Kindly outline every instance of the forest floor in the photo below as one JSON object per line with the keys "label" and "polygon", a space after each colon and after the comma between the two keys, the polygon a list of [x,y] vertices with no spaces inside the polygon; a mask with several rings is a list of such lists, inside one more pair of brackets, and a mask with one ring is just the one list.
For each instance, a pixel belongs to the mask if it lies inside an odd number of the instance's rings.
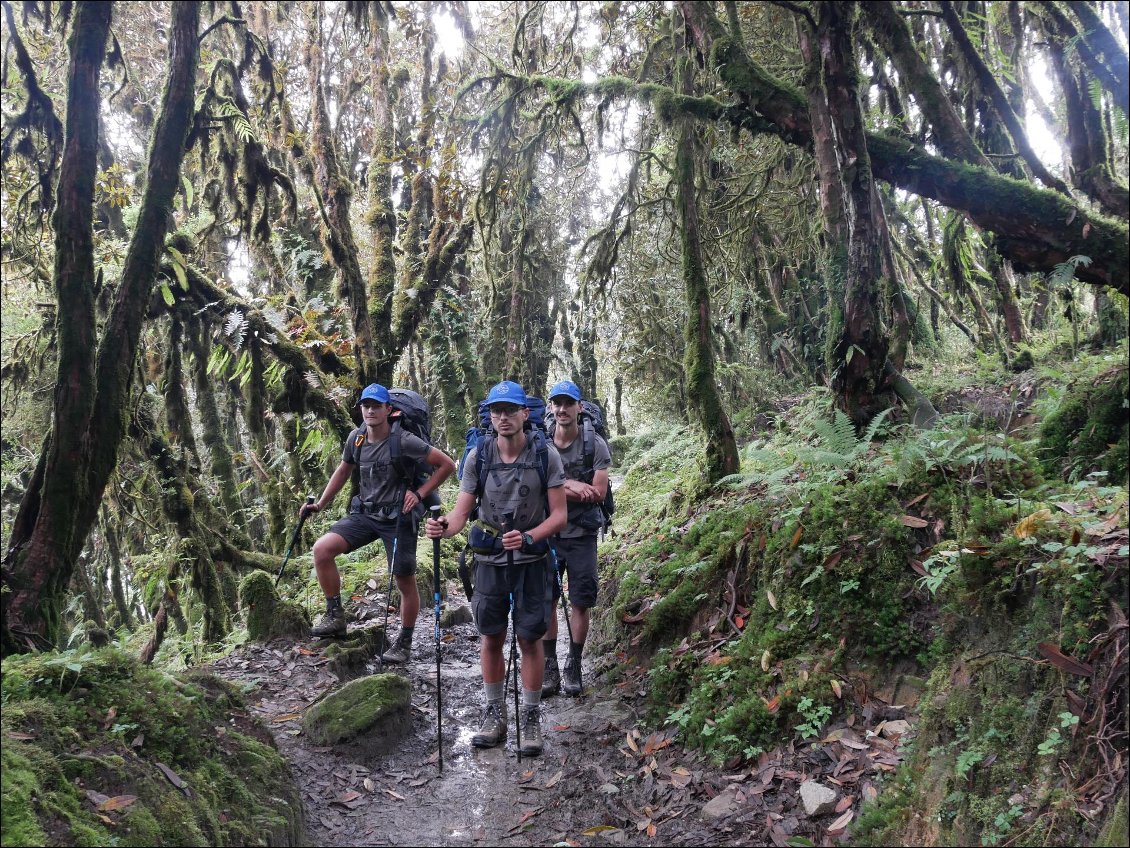
{"label": "forest floor", "polygon": [[[480,751],[469,744],[479,722],[482,696],[477,634],[472,623],[445,630],[442,662],[443,771],[437,766],[436,673],[433,612],[421,609],[411,664],[384,669],[407,675],[413,684],[410,730],[396,739],[361,737],[336,746],[315,746],[302,736],[302,712],[340,682],[322,655],[327,640],[248,645],[213,665],[216,673],[244,687],[251,710],[272,732],[291,768],[304,800],[307,838],[312,845],[830,845],[845,841],[844,830],[864,800],[877,796],[881,775],[897,768],[914,717],[870,694],[845,721],[825,726],[823,738],[795,743],[723,769],[677,743],[674,728],[649,728],[642,713],[648,680],[645,668],[622,665],[623,658],[586,660],[583,698],[559,696],[543,700],[542,723],[546,747],[541,757],[517,759],[514,749],[512,688],[509,696],[509,736],[506,747]],[[807,816],[798,788],[804,780],[817,780],[835,793],[835,806],[817,817]],[[376,626],[384,616],[383,593],[371,591],[354,599],[356,627]],[[593,668],[619,666],[615,685]],[[559,656],[567,652],[567,637],[561,627]],[[453,591],[449,605],[465,600]]]}

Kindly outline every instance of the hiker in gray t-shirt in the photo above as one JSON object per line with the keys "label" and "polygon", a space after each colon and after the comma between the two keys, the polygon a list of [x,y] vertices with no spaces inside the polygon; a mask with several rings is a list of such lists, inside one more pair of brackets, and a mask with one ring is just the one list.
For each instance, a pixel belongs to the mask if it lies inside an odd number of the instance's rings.
{"label": "hiker in gray t-shirt", "polygon": [[[415,584],[417,524],[411,513],[422,511],[421,502],[455,470],[455,463],[450,457],[411,433],[400,432],[402,456],[432,465],[434,472],[416,489],[400,479],[390,459],[390,395],[385,387],[374,383],[364,389],[360,401],[364,425],[352,432],[343,450],[342,461],[334,472],[317,502],[301,507],[301,513],[319,512],[329,506],[356,469],[360,477],[360,492],[350,507],[349,514],[335,523],[315,544],[313,550],[316,574],[327,599],[327,610],[314,624],[311,633],[315,636],[341,635],[346,632],[346,619],[340,596],[341,579],[335,556],[355,550],[379,538],[384,542],[387,556],[401,596],[401,633],[383,657],[388,662],[407,662],[419,604],[419,593]],[[396,549],[396,562],[391,562],[394,545]]]}
{"label": "hiker in gray t-shirt", "polygon": [[547,540],[566,526],[567,509],[563,486],[566,480],[559,455],[539,430],[525,428],[529,413],[523,388],[509,380],[493,387],[486,400],[495,434],[482,443],[483,458],[476,447],[467,457],[455,509],[443,519],[426,521],[428,538],[449,538],[460,532],[477,507],[480,516],[473,524],[469,540],[476,562],[472,604],[481,639],[480,657],[486,700],[481,728],[470,740],[475,747],[494,747],[506,740],[505,669],[503,651],[511,614],[522,660],[523,709],[520,721],[522,755],[541,754],[540,704],[544,663],[541,641],[552,610],[551,569]]}
{"label": "hiker in gray t-shirt", "polygon": [[[557,656],[558,625],[555,611],[543,640],[546,666],[543,684],[543,696],[553,696],[562,687],[567,695],[581,695],[581,662],[590,622],[590,611],[596,602],[598,587],[597,551],[597,532],[605,524],[602,506],[609,483],[607,469],[612,464],[608,443],[597,432],[590,432],[592,457],[585,457],[585,445],[578,418],[582,410],[580,388],[574,383],[564,379],[548,390],[549,408],[554,418],[552,440],[561,457],[567,478],[565,489],[568,506],[568,523],[555,542],[560,568],[568,575],[570,608],[569,615],[570,649],[564,667],[559,671]],[[559,585],[555,579],[553,587],[555,602],[558,596]]]}

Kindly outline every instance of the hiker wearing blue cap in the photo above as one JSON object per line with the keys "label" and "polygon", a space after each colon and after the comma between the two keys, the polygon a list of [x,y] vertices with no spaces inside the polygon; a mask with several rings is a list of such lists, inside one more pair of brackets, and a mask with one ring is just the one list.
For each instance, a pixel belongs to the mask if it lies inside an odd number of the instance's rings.
{"label": "hiker wearing blue cap", "polygon": [[[566,695],[581,695],[581,661],[590,621],[590,611],[596,602],[598,589],[597,554],[597,531],[603,526],[604,518],[601,509],[609,483],[607,470],[612,461],[608,443],[597,433],[590,433],[587,453],[579,425],[582,395],[578,385],[568,380],[563,380],[551,386],[548,395],[552,424],[550,431],[553,443],[561,457],[567,479],[564,488],[568,509],[568,523],[555,540],[560,568],[567,574],[571,609],[567,612],[570,638],[569,654],[563,670],[558,669],[557,648],[558,624],[555,610],[543,640],[545,659],[543,696],[555,695],[563,687]],[[560,584],[554,580],[554,603],[559,598]]]}
{"label": "hiker wearing blue cap", "polygon": [[401,595],[401,632],[396,642],[382,657],[387,662],[407,661],[419,605],[419,593],[415,581],[417,537],[415,520],[397,520],[412,513],[428,494],[434,490],[456,469],[451,458],[412,433],[400,433],[400,450],[408,459],[425,462],[433,467],[432,475],[415,489],[400,479],[390,458],[390,393],[384,386],[374,383],[363,389],[359,402],[363,424],[348,437],[340,461],[317,502],[302,505],[301,516],[327,508],[355,471],[359,471],[359,494],[351,501],[349,514],[338,521],[313,545],[314,562],[318,581],[327,598],[327,610],[314,624],[311,633],[315,636],[342,635],[348,628],[341,599],[341,579],[335,558],[379,539],[385,543],[386,555]]}
{"label": "hiker wearing blue cap", "polygon": [[521,654],[522,707],[518,718],[519,756],[541,754],[540,704],[544,666],[541,643],[552,611],[551,572],[548,562],[548,539],[566,526],[567,510],[564,492],[565,476],[559,456],[545,436],[528,422],[527,398],[521,385],[507,380],[492,387],[486,400],[493,432],[471,451],[465,459],[456,507],[444,518],[427,520],[426,532],[430,539],[449,538],[459,533],[477,509],[478,514],[470,533],[470,549],[475,553],[474,591],[471,599],[475,621],[481,635],[480,659],[486,701],[480,728],[470,739],[474,747],[493,748],[506,740],[505,666],[503,653],[510,616]]}

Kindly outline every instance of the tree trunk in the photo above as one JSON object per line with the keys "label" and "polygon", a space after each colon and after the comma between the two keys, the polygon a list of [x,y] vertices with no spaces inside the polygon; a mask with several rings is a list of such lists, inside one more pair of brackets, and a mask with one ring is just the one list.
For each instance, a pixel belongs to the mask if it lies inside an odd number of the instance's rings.
{"label": "tree trunk", "polygon": [[[76,558],[96,517],[105,486],[115,466],[126,423],[129,396],[140,333],[173,198],[180,185],[180,168],[194,112],[194,83],[198,57],[199,3],[174,1],[170,45],[170,71],[152,141],[137,223],[126,257],[116,298],[94,357],[92,200],[97,157],[98,81],[109,25],[109,4],[83,2],[76,7],[68,92],[68,138],[61,180],[64,195],[56,221],[59,366],[51,441],[41,490],[29,490],[24,497],[38,500],[37,518],[29,540],[13,540],[19,550],[5,575],[3,652],[23,649],[27,639],[53,641],[59,622],[59,612]],[[26,640],[18,643],[12,637],[17,633]]]}
{"label": "tree trunk", "polygon": [[[1011,260],[1017,272],[1046,271],[1078,254],[1092,257],[1091,265],[1077,269],[1079,280],[1111,286],[1123,294],[1130,295],[1130,245],[1126,223],[1095,214],[1054,192],[998,175],[982,168],[936,157],[908,140],[879,132],[868,132],[866,138],[874,176],[908,192],[933,199],[950,208],[965,212],[975,224],[996,234],[998,251]],[[680,2],[701,51],[710,57],[723,82],[739,104],[711,111],[711,117],[755,130],[772,131],[790,143],[811,148],[814,130],[803,94],[771,76],[751,60],[714,14],[710,3]]]}
{"label": "tree trunk", "polygon": [[[692,117],[683,114],[677,122],[678,139],[675,168],[676,196],[680,227],[683,283],[688,313],[684,334],[685,349],[683,362],[688,404],[691,412],[706,435],[706,476],[712,483],[739,470],[739,460],[734,433],[719,392],[715,376],[710,289],[706,277],[703,257],[695,180],[695,164],[698,147]],[[690,94],[691,66],[686,45],[677,45],[681,50],[678,63],[683,93]],[[678,42],[683,36],[683,26],[677,26],[675,37]]]}
{"label": "tree trunk", "polygon": [[885,386],[884,369],[888,354],[888,340],[881,321],[878,298],[884,282],[881,277],[882,232],[877,223],[876,201],[864,131],[864,121],[856,87],[855,58],[852,44],[855,3],[826,3],[817,7],[816,32],[801,29],[801,50],[808,66],[808,100],[813,132],[826,233],[832,254],[829,283],[833,291],[842,286],[828,331],[829,366],[836,403],[858,427],[891,405],[892,398]]}

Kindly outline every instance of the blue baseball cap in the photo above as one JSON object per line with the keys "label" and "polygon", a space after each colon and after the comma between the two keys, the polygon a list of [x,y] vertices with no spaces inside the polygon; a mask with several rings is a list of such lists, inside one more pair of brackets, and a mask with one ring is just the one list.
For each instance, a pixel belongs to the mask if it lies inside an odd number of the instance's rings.
{"label": "blue baseball cap", "polygon": [[367,386],[362,393],[358,404],[366,400],[371,400],[383,403],[390,403],[390,397],[388,389],[380,384],[374,383]]}
{"label": "blue baseball cap", "polygon": [[527,399],[523,389],[519,384],[511,381],[504,381],[494,385],[490,390],[486,402],[487,406],[497,403],[507,403],[525,407],[527,404]]}
{"label": "blue baseball cap", "polygon": [[566,396],[574,400],[579,402],[582,396],[579,387],[571,381],[567,380],[562,380],[553,385],[548,392],[548,396],[550,400],[559,396]]}

